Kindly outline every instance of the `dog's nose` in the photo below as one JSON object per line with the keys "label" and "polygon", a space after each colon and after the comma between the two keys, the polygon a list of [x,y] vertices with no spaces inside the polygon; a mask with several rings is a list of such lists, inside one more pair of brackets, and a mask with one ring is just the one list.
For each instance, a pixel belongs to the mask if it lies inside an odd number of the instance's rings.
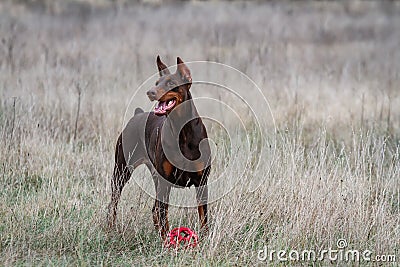
{"label": "dog's nose", "polygon": [[155,100],[156,96],[156,92],[155,89],[149,89],[151,90],[147,91],[147,95],[151,100]]}

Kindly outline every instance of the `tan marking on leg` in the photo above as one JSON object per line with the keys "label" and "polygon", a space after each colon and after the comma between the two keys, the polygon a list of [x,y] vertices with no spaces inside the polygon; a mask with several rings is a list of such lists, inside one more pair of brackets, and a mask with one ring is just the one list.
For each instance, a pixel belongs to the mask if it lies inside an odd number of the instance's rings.
{"label": "tan marking on leg", "polygon": [[201,176],[203,175],[204,168],[205,164],[201,162],[197,162],[195,165],[196,170],[198,175]]}
{"label": "tan marking on leg", "polygon": [[165,160],[162,165],[164,172],[164,174],[168,176],[171,175],[173,169],[173,165],[167,160]]}

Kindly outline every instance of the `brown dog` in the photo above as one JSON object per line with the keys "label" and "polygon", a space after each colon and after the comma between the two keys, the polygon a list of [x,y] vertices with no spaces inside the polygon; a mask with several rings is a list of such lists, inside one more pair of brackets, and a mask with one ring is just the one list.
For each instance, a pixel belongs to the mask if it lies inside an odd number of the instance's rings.
{"label": "brown dog", "polygon": [[188,68],[178,56],[177,61],[177,71],[172,75],[158,55],[157,64],[160,76],[154,87],[146,93],[151,101],[158,100],[153,112],[144,112],[140,108],[136,109],[135,114],[130,120],[119,137],[116,145],[115,164],[112,182],[112,193],[108,216],[110,228],[115,225],[117,207],[123,187],[129,179],[134,168],[145,163],[152,174],[155,186],[156,198],[152,211],[154,224],[164,241],[169,228],[167,216],[169,198],[171,187],[186,187],[195,186],[201,228],[207,230],[207,203],[208,197],[207,180],[210,170],[211,153],[207,138],[206,128],[198,114],[189,90],[192,84],[191,74]]}

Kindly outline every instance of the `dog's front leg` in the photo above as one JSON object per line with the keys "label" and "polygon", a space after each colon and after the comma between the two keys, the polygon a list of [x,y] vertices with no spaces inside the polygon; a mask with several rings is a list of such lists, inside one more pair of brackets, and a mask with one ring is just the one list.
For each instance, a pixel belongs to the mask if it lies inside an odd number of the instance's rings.
{"label": "dog's front leg", "polygon": [[153,209],[153,219],[155,227],[158,231],[163,241],[166,239],[167,234],[169,230],[168,215],[168,205],[171,186],[164,178],[158,178],[156,185],[155,183],[156,189],[156,198],[155,203]]}

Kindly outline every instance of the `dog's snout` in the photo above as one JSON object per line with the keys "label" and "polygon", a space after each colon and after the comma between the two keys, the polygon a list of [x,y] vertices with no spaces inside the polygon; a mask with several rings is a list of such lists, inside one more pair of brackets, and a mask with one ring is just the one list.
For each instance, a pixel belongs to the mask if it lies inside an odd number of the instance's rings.
{"label": "dog's snout", "polygon": [[150,96],[155,96],[156,95],[156,91],[154,89],[150,89],[152,90],[147,91],[147,95]]}
{"label": "dog's snout", "polygon": [[147,95],[151,100],[155,100],[156,96],[156,91],[153,87],[153,89],[151,89],[147,91]]}

